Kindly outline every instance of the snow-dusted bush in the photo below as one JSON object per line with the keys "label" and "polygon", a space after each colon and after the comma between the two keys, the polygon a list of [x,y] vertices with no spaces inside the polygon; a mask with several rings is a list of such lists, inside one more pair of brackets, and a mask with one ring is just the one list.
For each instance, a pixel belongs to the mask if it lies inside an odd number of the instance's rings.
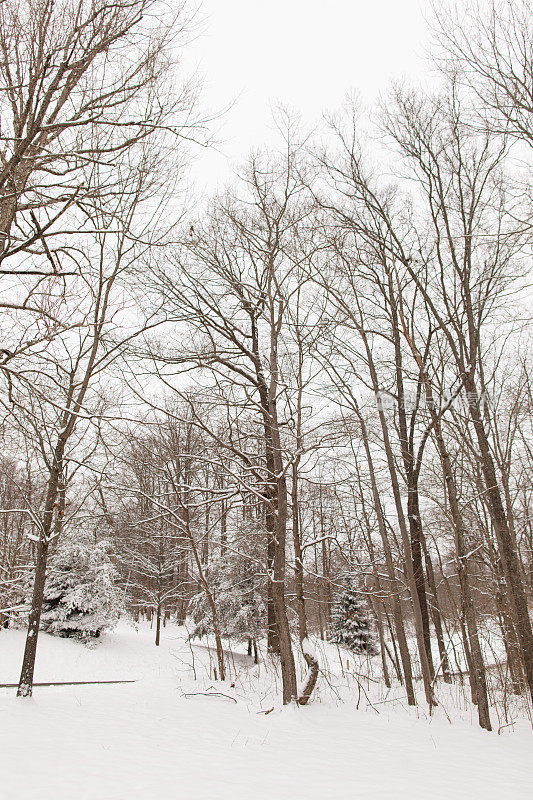
{"label": "snow-dusted bush", "polygon": [[83,538],[72,541],[68,539],[63,540],[51,560],[45,585],[43,609],[41,619],[41,629],[54,635],[75,638],[87,641],[99,637],[103,631],[112,629],[118,620],[123,607],[122,593],[115,585],[116,572],[108,552],[108,543],[104,541],[95,543]]}

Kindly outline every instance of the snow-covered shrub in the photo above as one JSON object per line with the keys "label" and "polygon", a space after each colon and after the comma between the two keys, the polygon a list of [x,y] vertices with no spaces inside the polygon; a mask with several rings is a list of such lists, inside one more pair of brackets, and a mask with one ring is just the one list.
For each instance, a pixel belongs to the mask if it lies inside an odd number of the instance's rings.
{"label": "snow-covered shrub", "polygon": [[108,543],[102,541],[95,543],[83,538],[72,541],[68,539],[63,540],[50,562],[45,586],[43,608],[41,619],[41,629],[54,635],[75,638],[87,641],[99,637],[103,631],[112,629],[116,623],[123,608],[122,595],[115,585],[116,572],[108,552]]}

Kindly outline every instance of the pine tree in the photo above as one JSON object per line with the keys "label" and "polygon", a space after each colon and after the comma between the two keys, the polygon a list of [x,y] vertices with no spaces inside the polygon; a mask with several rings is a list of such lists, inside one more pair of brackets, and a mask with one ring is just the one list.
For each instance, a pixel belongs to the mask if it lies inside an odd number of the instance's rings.
{"label": "pine tree", "polygon": [[117,621],[123,606],[121,595],[114,582],[116,573],[108,553],[108,545],[104,540],[97,543],[81,538],[74,541],[64,540],[51,560],[45,586],[43,608],[41,619],[41,629],[56,636],[75,638],[87,641],[99,637],[102,632],[113,628]]}
{"label": "pine tree", "polygon": [[350,581],[337,598],[332,613],[332,641],[345,647],[355,653],[374,655],[378,652],[375,640],[370,627],[370,622],[366,603],[361,593],[354,589]]}

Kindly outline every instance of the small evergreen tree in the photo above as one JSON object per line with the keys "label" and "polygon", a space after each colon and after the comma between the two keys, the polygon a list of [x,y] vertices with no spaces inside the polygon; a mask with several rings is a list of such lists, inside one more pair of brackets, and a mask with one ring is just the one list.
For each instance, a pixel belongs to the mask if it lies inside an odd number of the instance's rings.
{"label": "small evergreen tree", "polygon": [[94,544],[84,537],[73,541],[66,539],[62,542],[51,560],[45,586],[43,608],[41,619],[41,629],[56,636],[76,638],[86,641],[99,637],[102,632],[113,628],[117,622],[123,606],[122,597],[114,582],[116,573],[108,553],[108,545],[104,540]]}
{"label": "small evergreen tree", "polygon": [[371,630],[368,610],[364,597],[355,589],[350,581],[342,592],[338,596],[332,612],[332,641],[345,647],[355,653],[374,655],[378,652],[375,640]]}

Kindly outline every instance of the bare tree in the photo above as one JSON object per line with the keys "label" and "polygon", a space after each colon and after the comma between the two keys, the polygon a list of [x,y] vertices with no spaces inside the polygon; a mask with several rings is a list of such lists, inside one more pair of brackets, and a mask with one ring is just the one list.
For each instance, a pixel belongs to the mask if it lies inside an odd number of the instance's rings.
{"label": "bare tree", "polygon": [[494,316],[516,284],[520,273],[520,252],[524,242],[510,209],[501,168],[506,142],[495,140],[490,131],[472,134],[462,120],[459,101],[452,83],[450,97],[424,101],[410,93],[397,93],[398,110],[396,116],[389,115],[386,125],[401,151],[418,176],[430,213],[432,251],[428,251],[426,243],[419,242],[416,250],[400,255],[430,311],[436,325],[443,335],[453,359],[457,378],[466,393],[469,414],[477,445],[488,504],[511,601],[529,686],[533,697],[533,636],[517,552],[498,479],[490,441],[490,432],[483,411],[483,381],[479,363],[483,358],[483,334],[487,320]]}
{"label": "bare tree", "polygon": [[149,246],[151,218],[139,218],[144,197],[143,172],[141,161],[136,192],[127,187],[122,198],[114,198],[93,216],[93,243],[78,255],[83,263],[75,288],[76,320],[60,339],[56,339],[37,357],[32,352],[24,369],[11,369],[7,363],[3,368],[10,382],[10,392],[4,403],[11,409],[12,417],[25,434],[34,438],[41,451],[46,477],[44,506],[41,513],[34,513],[38,531],[35,577],[26,645],[18,693],[22,696],[32,693],[33,675],[49,548],[51,543],[61,532],[61,499],[68,481],[67,470],[68,462],[76,463],[76,447],[95,429],[99,438],[100,421],[105,410],[105,396],[102,390],[102,377],[121,354],[129,341],[150,323],[142,316],[128,320],[123,315],[126,277],[137,265]]}
{"label": "bare tree", "polygon": [[498,2],[482,3],[478,0],[471,0],[451,8],[448,4],[436,7],[436,36],[440,51],[435,56],[447,71],[473,92],[478,113],[494,132],[508,134],[533,146],[533,81],[531,71],[533,56],[533,43],[531,38],[532,10],[528,0],[505,0]]}
{"label": "bare tree", "polygon": [[284,703],[297,699],[296,676],[285,598],[287,525],[289,517],[288,476],[291,460],[285,457],[283,413],[288,390],[285,365],[289,343],[289,309],[299,282],[298,267],[304,255],[294,244],[297,228],[310,211],[298,201],[303,189],[297,171],[294,148],[290,144],[279,162],[254,159],[245,177],[251,200],[243,202],[229,196],[215,206],[206,226],[196,223],[177,255],[177,271],[173,274],[166,268],[158,276],[169,320],[188,325],[193,334],[189,349],[178,348],[175,356],[166,359],[167,363],[194,365],[206,375],[210,373],[217,393],[254,411],[262,427],[264,460],[261,466],[255,464],[231,439],[225,446],[235,454],[253,479],[250,489],[263,495],[265,506],[265,524],[269,534],[268,556],[272,615],[269,621],[269,641],[279,651],[282,667]]}
{"label": "bare tree", "polygon": [[[154,23],[155,0],[121,0],[113,4],[100,0],[27,0],[21,3],[6,0],[0,7],[0,105],[2,113],[0,188],[2,207],[0,218],[1,261],[26,252],[43,264],[41,271],[33,266],[21,272],[30,275],[54,274],[68,267],[56,255],[56,247],[65,248],[65,229],[77,230],[76,219],[63,220],[59,242],[57,222],[76,207],[91,210],[99,193],[109,197],[115,190],[122,191],[124,166],[126,153],[157,133],[163,139],[168,131],[177,136],[189,127],[191,104],[190,88],[171,95],[167,78],[173,65],[169,49],[186,24],[184,8],[180,3],[171,18]],[[21,273],[15,262],[14,274]],[[99,180],[94,180],[96,166]]]}

